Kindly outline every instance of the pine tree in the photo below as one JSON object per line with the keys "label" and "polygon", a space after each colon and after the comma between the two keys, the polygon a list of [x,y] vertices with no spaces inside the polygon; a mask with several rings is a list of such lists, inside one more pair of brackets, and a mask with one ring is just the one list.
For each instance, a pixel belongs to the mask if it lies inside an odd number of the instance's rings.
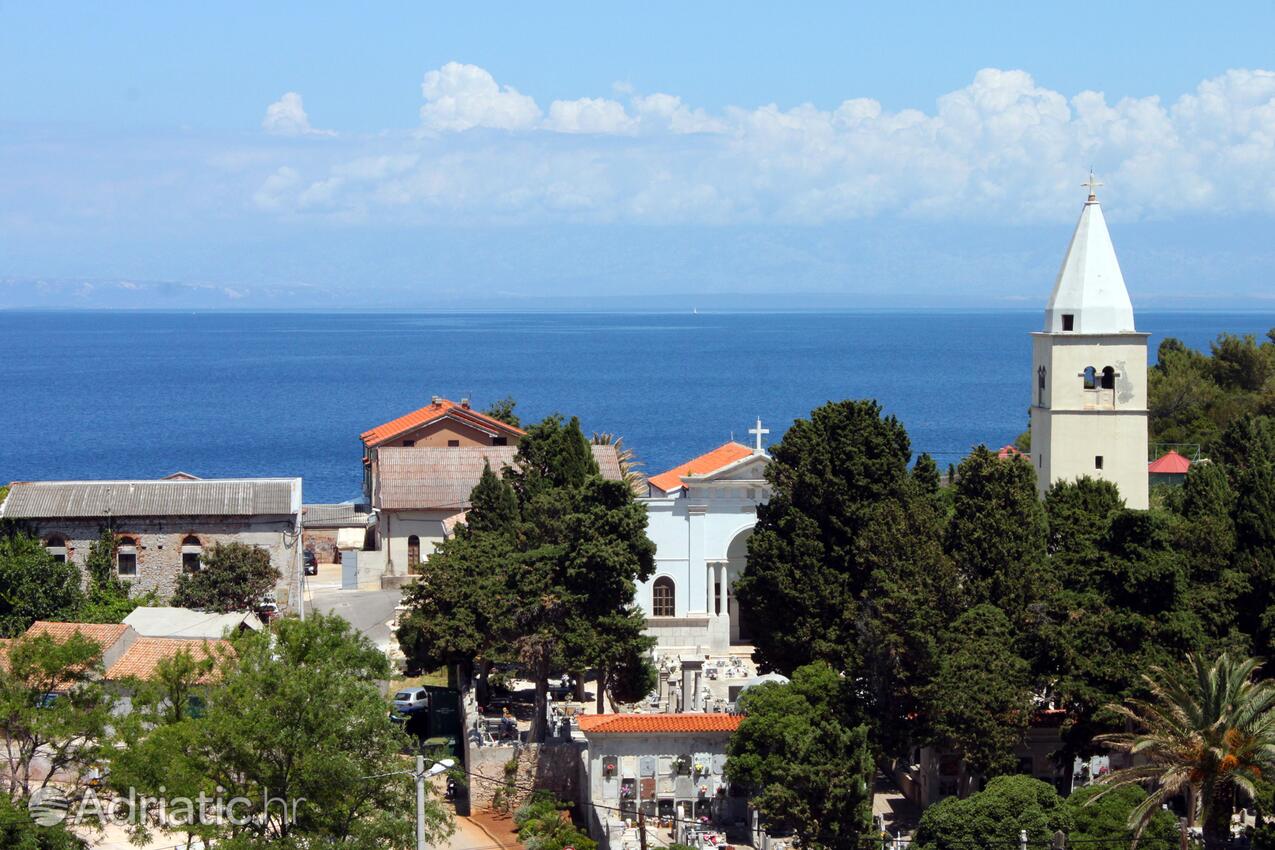
{"label": "pine tree", "polygon": [[750,613],[757,658],[764,666],[786,673],[820,658],[844,670],[848,648],[856,643],[855,624],[859,603],[871,574],[860,553],[863,533],[872,523],[882,502],[905,503],[909,490],[909,441],[903,426],[873,401],[831,402],[811,412],[810,420],[798,419],[770,451],[772,461],[764,472],[772,492],[768,503],[758,508],[758,520],[750,541],[747,570],[734,586],[739,605]]}
{"label": "pine tree", "polygon": [[954,512],[948,529],[946,546],[972,602],[990,602],[1007,612],[1022,612],[1045,592],[1046,573],[1044,567],[1047,538],[1046,515],[1037,495],[1034,468],[1022,458],[1000,459],[984,446],[979,446],[960,464],[954,498]]}

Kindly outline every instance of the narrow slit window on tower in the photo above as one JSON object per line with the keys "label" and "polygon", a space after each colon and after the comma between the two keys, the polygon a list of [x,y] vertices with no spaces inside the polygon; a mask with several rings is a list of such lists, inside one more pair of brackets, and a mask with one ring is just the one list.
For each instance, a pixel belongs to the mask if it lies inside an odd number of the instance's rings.
{"label": "narrow slit window on tower", "polygon": [[1039,367],[1037,375],[1038,377],[1038,404],[1043,406],[1046,386],[1046,367],[1042,365]]}
{"label": "narrow slit window on tower", "polygon": [[1102,470],[1104,465],[1104,460],[1103,456],[1099,455],[1095,457],[1095,470]]}
{"label": "narrow slit window on tower", "polygon": [[1074,314],[1062,314],[1062,331],[1074,331]]}

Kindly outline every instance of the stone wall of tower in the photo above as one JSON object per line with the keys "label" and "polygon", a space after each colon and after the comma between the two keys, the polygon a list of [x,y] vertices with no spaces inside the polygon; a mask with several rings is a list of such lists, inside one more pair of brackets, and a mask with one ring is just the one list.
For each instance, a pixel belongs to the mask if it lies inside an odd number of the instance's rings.
{"label": "stone wall of tower", "polygon": [[[1099,334],[1037,333],[1033,334],[1032,455],[1042,496],[1053,483],[1087,476],[1116,483],[1128,508],[1148,508],[1147,365],[1146,333]],[[1102,385],[1103,370],[1113,371],[1109,388]],[[1095,386],[1086,387],[1086,368],[1092,368]]]}

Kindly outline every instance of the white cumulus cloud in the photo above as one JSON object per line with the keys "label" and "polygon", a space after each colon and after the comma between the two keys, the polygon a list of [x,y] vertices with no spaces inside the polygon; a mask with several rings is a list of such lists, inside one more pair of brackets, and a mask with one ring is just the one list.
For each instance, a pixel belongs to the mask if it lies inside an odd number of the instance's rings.
{"label": "white cumulus cloud", "polygon": [[295,92],[287,92],[277,101],[268,106],[262,121],[262,127],[267,133],[286,136],[317,135],[330,136],[336,134],[332,131],[313,128],[304,109],[302,96]]}
{"label": "white cumulus cloud", "polygon": [[602,98],[582,98],[575,100],[557,100],[551,103],[548,117],[544,124],[545,129],[567,133],[610,134],[627,134],[636,130],[637,122],[627,114],[623,105],[616,101]]}
{"label": "white cumulus cloud", "polygon": [[420,109],[421,124],[430,129],[448,131],[461,131],[482,127],[509,130],[525,129],[534,126],[541,118],[541,111],[533,98],[521,94],[510,86],[501,86],[487,70],[474,65],[450,62],[439,69],[428,71],[422,83],[422,93],[426,102]]}
{"label": "white cumulus cloud", "polygon": [[[708,111],[688,104],[675,94],[616,91],[617,96],[554,100],[545,115],[534,101],[476,66],[451,63],[425,76],[422,122],[433,133],[372,135],[298,164],[281,162],[261,171],[254,200],[262,210],[386,221],[730,223],[825,224],[887,215],[942,220],[1065,221],[1084,198],[1079,184],[1092,164],[1106,184],[1101,194],[1113,219],[1244,212],[1275,213],[1275,73],[1263,70],[1229,70],[1172,99],[1153,95],[1110,99],[1100,91],[1066,93],[1047,88],[1023,70],[983,69],[966,86],[940,95],[929,109],[889,109],[871,97],[852,97],[832,107],[765,105]],[[479,127],[516,131],[499,136],[458,132]]]}

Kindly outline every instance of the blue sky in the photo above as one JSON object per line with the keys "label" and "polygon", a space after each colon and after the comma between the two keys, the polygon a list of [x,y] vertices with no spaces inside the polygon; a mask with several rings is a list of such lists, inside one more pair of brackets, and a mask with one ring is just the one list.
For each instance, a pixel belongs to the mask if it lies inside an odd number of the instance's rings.
{"label": "blue sky", "polygon": [[1271,226],[1275,203],[1275,8],[1269,3],[1231,4],[1223,14],[1184,4],[829,4],[654,3],[619,12],[602,4],[115,4],[0,4],[0,306],[243,306],[428,305],[555,296],[577,298],[819,295],[872,304],[1027,305],[1044,301],[1083,196],[1078,184],[1091,164],[1106,183],[1102,195],[1134,300],[1164,306],[1270,306]]}

